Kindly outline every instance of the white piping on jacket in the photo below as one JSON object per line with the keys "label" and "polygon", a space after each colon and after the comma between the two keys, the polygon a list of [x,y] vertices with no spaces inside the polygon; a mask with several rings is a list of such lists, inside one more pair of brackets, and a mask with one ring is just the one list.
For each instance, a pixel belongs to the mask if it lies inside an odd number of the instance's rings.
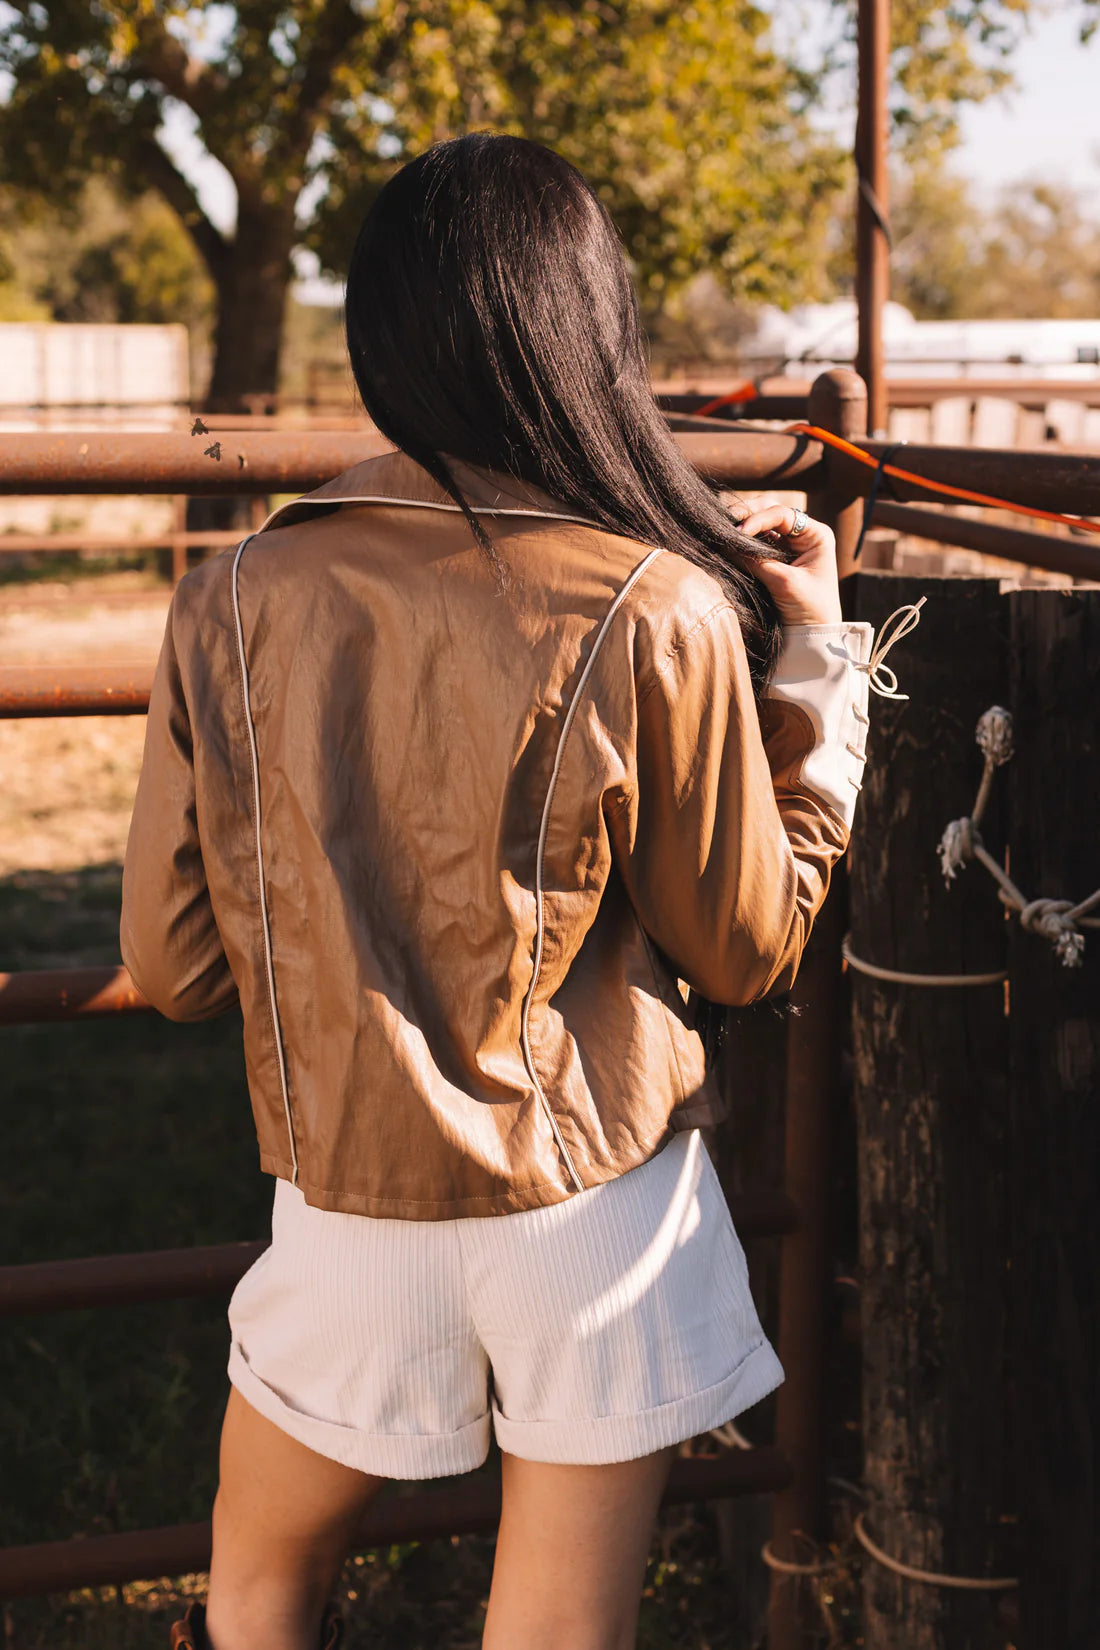
{"label": "white piping on jacket", "polygon": [[[357,495],[322,497],[307,496],[287,501],[272,512],[257,531],[265,532],[284,511],[303,506],[314,509],[323,509],[330,505],[357,504],[389,504],[403,507],[464,513],[458,505],[448,502],[412,499],[387,495]],[[533,505],[525,507],[480,506],[471,506],[472,513],[506,516],[534,516],[556,521],[576,523],[605,531],[611,531],[588,518],[545,510]]]}
{"label": "white piping on jacket", "polygon": [[539,980],[544,950],[544,895],[543,876],[544,856],[553,799],[563,759],[565,746],[574,718],[603,641],[617,613],[630,591],[654,561],[665,552],[660,546],[650,552],[635,566],[614,598],[598,630],[563,722],[541,817],[536,858],[536,932],[531,981],[524,999],[521,1021],[521,1040],[525,1064],[576,1190],[584,1190],[584,1186],[562,1136],[548,1099],[536,1071],[531,1050],[529,1024],[531,1008]]}
{"label": "white piping on jacket", "polygon": [[251,760],[253,785],[256,854],[265,960],[271,1014],[278,1061],[281,1090],[288,1132],[292,1166],[291,1184],[298,1185],[299,1165],[290,1105],[285,1055],[277,1003],[261,834],[261,806],[257,744],[250,702],[250,689],[239,597],[238,570],[244,550],[255,534],[251,534],[239,545],[233,562],[231,584],[237,647]]}

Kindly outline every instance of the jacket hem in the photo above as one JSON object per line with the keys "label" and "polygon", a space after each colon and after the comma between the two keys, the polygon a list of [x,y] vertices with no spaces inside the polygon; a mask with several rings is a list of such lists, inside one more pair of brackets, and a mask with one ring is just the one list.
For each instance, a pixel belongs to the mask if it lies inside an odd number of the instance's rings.
{"label": "jacket hem", "polygon": [[[416,1220],[442,1220],[512,1213],[565,1201],[574,1194],[573,1188],[563,1182],[553,1181],[522,1188],[506,1188],[494,1193],[442,1200],[426,1200],[380,1196],[340,1187],[322,1187],[298,1173],[297,1187],[309,1206],[331,1212],[352,1213],[371,1217]],[[289,1159],[261,1152],[260,1165],[262,1171],[288,1181],[292,1180],[293,1167]]]}
{"label": "jacket hem", "polygon": [[[379,1196],[341,1187],[322,1187],[304,1177],[300,1163],[297,1187],[309,1206],[327,1211],[379,1218],[427,1221],[501,1216],[549,1206],[568,1200],[578,1192],[565,1182],[549,1182],[523,1187],[508,1187],[492,1193],[435,1201]],[[648,1162],[668,1144],[673,1134],[719,1121],[722,1107],[705,1098],[694,1105],[675,1108],[657,1132],[635,1142],[635,1150],[616,1163],[614,1173],[607,1174],[589,1162],[578,1166],[583,1182],[582,1191],[618,1178]],[[283,1180],[292,1181],[293,1166],[288,1158],[261,1152],[260,1170]]]}

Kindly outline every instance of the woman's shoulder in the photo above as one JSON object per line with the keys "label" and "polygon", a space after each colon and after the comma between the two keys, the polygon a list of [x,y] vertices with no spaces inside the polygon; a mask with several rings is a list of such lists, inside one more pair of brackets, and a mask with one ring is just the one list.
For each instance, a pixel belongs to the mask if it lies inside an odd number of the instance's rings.
{"label": "woman's shoulder", "polygon": [[625,606],[632,633],[636,670],[660,670],[681,651],[694,648],[723,651],[738,650],[743,646],[737,613],[720,581],[712,574],[675,551],[663,551],[650,562],[630,590]]}

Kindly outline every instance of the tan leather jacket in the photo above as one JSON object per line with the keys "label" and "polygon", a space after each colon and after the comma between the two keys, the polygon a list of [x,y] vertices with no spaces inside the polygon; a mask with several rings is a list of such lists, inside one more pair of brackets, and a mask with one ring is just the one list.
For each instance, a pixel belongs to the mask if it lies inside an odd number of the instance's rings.
{"label": "tan leather jacket", "polygon": [[558,1201],[642,1164],[677,1130],[715,1119],[720,1106],[680,984],[732,1005],[789,988],[833,864],[846,848],[862,756],[870,627],[854,624],[789,633],[772,698],[758,717],[738,623],[718,584],[691,564],[570,517],[543,495],[459,466],[459,482],[486,520],[508,577],[505,591],[458,510],[412,460],[395,453],[363,464],[275,514],[259,535],[188,574],[175,593],[153,690],[145,753],[125,864],[121,952],[140,989],[171,1019],[204,1019],[241,1002],[247,1067],[263,1169],[296,1182],[311,1205],[378,1216],[429,1219],[506,1213]]}

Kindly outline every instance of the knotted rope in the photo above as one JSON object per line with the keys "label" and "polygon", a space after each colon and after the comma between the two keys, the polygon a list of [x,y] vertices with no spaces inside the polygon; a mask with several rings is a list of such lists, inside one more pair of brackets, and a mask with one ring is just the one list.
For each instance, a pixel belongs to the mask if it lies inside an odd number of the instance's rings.
{"label": "knotted rope", "polygon": [[1016,912],[1023,928],[1051,942],[1059,961],[1066,967],[1082,966],[1085,940],[1081,927],[1100,927],[1100,919],[1088,915],[1100,902],[1100,888],[1082,902],[1044,897],[1029,900],[985,847],[979,828],[989,798],[996,769],[1009,761],[1014,753],[1013,726],[1010,711],[994,704],[978,720],[975,737],[984,759],[983,770],[975,802],[970,814],[947,823],[937,850],[944,879],[949,884],[969,860],[976,860],[983,864],[998,884],[999,898],[1009,909]]}
{"label": "knotted rope", "polygon": [[881,697],[897,700],[907,700],[909,696],[898,691],[898,682],[894,671],[883,662],[887,654],[894,645],[916,628],[920,621],[920,610],[928,599],[922,595],[916,603],[905,605],[894,610],[883,623],[873,642],[869,660],[864,663],[856,663],[855,668],[868,675],[870,688]]}

